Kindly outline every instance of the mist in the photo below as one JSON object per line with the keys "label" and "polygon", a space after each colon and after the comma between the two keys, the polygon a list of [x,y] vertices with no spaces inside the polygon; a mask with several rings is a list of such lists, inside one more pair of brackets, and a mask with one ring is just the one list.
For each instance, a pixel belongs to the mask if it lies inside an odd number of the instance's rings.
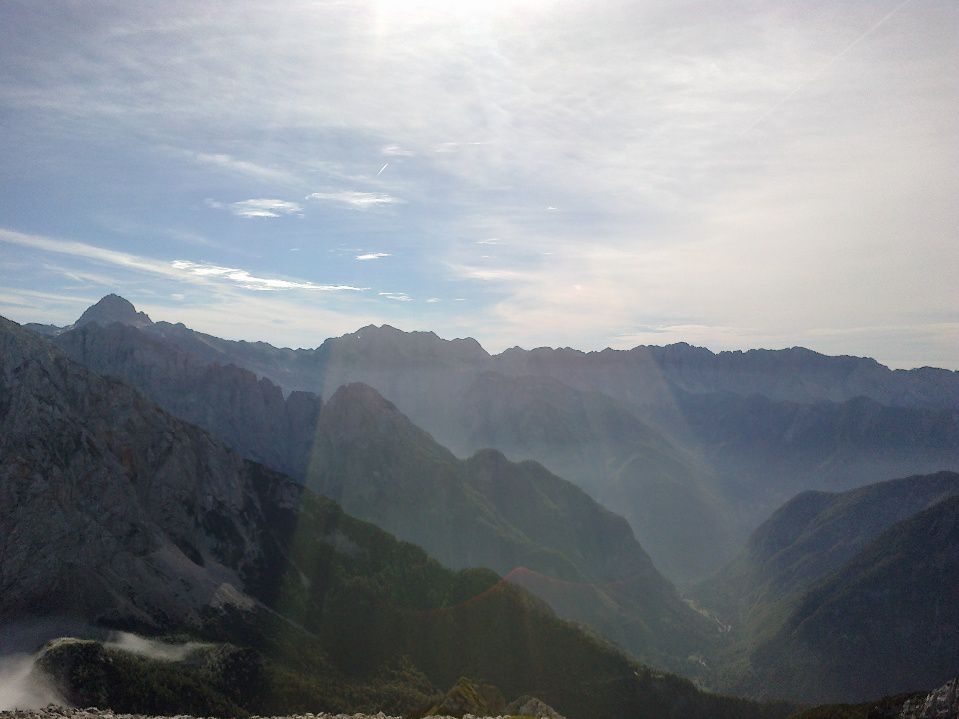
{"label": "mist", "polygon": [[33,671],[36,655],[9,655],[0,657],[0,710],[29,709],[41,708],[51,703],[65,704],[64,699],[41,673]]}
{"label": "mist", "polygon": [[111,631],[86,623],[64,618],[51,618],[24,621],[0,626],[0,711],[41,708],[51,703],[62,705],[70,705],[43,672],[35,671],[35,661],[46,643],[59,637],[74,637],[99,641],[108,649],[123,651],[159,661],[181,661],[192,653],[210,645],[198,642],[175,644],[163,642],[120,631]]}
{"label": "mist", "polygon": [[72,636],[96,638],[105,638],[106,632],[87,623],[60,616],[40,619],[29,619],[0,626],[0,710],[25,709],[39,708],[51,703],[63,705],[67,703],[50,681],[41,673],[34,670],[34,663],[38,653],[49,640],[63,636]]}
{"label": "mist", "polygon": [[180,644],[173,644],[150,639],[126,632],[111,632],[107,639],[103,644],[106,648],[124,651],[155,660],[162,661],[181,661],[194,652],[211,645],[198,642],[188,642]]}

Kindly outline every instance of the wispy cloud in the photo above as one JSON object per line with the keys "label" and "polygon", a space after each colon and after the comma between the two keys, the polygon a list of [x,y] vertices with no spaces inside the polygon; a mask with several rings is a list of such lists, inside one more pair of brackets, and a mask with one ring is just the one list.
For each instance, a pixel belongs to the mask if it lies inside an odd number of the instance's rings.
{"label": "wispy cloud", "polygon": [[81,242],[53,238],[40,235],[22,233],[0,227],[0,241],[34,249],[88,259],[99,263],[112,265],[126,269],[170,277],[180,277],[179,273],[166,262],[133,254],[101,247]]}
{"label": "wispy cloud", "polygon": [[489,268],[458,264],[449,264],[450,268],[457,277],[488,282],[494,281],[519,280],[529,279],[530,275],[528,271],[516,269],[504,268]]}
{"label": "wispy cloud", "polygon": [[181,151],[197,163],[204,165],[211,166],[234,173],[269,182],[287,184],[298,184],[298,178],[290,172],[234,157],[228,154]]}
{"label": "wispy cloud", "polygon": [[386,299],[403,302],[409,302],[414,299],[407,294],[402,292],[379,292],[378,295]]}
{"label": "wispy cloud", "polygon": [[402,147],[396,144],[389,144],[391,145],[384,146],[381,151],[383,155],[393,157],[410,157],[416,155],[413,151]]}
{"label": "wispy cloud", "polygon": [[216,265],[180,260],[176,260],[171,263],[172,267],[192,275],[205,278],[219,278],[231,281],[247,289],[262,291],[293,290],[297,289],[330,292],[348,291],[353,292],[358,292],[370,289],[346,285],[326,285],[309,282],[255,276],[243,269],[224,267]]}
{"label": "wispy cloud", "polygon": [[[0,101],[7,124],[0,145],[7,171],[0,187],[15,198],[19,176],[31,176],[63,201],[61,222],[77,221],[72,256],[185,281],[218,283],[217,297],[252,296],[236,280],[173,269],[167,260],[185,257],[261,276],[323,256],[324,271],[356,272],[355,257],[386,246],[386,233],[418,239],[403,250],[403,285],[417,298],[440,294],[444,305],[430,304],[430,325],[456,321],[487,343],[542,342],[597,348],[617,335],[649,327],[703,337],[743,326],[755,331],[736,340],[749,347],[778,331],[794,338],[842,319],[850,326],[904,325],[957,314],[955,227],[959,226],[954,122],[959,87],[944,69],[959,50],[959,4],[946,2],[746,3],[704,5],[694,20],[681,5],[614,1],[597,14],[588,4],[512,3],[508,12],[485,14],[478,34],[472,12],[406,12],[396,3],[363,3],[238,3],[232,13],[196,12],[167,4],[82,11],[83,23],[69,16],[42,18],[0,2],[0,19],[16,42],[0,43]],[[149,225],[171,222],[222,243],[221,247],[173,245],[156,230],[108,240],[87,227],[83,215],[92,196]],[[239,234],[229,208],[197,218],[194,207],[206,195],[222,198],[291,198],[307,210],[296,235],[266,236],[284,222],[276,208],[244,208],[272,221],[246,221]],[[216,320],[235,322],[235,333],[269,334],[280,302],[312,312],[318,304],[290,292],[255,295],[269,309],[255,331],[224,302]],[[913,355],[956,366],[954,344],[889,331]],[[892,339],[837,335],[832,348],[891,360]],[[47,226],[42,207],[11,202],[5,224],[25,228]],[[92,152],[103,154],[79,189],[58,168],[84,165]],[[358,301],[349,312],[396,313],[421,305]],[[477,257],[492,238],[504,238],[494,260]],[[117,174],[131,177],[125,192],[112,193]],[[0,284],[19,282],[23,272],[9,269]],[[435,71],[441,55],[453,73]],[[269,264],[253,258],[277,249]],[[437,309],[461,310],[453,321]],[[434,275],[452,267],[439,287]],[[158,66],[159,55],[181,58]],[[82,72],[62,72],[74,60]],[[167,182],[171,193],[150,194]]]}
{"label": "wispy cloud", "polygon": [[447,153],[454,152],[460,148],[482,146],[492,144],[488,141],[470,141],[468,142],[444,142],[434,145],[433,150],[437,153]]}
{"label": "wispy cloud", "polygon": [[345,285],[321,284],[306,281],[256,276],[246,270],[184,260],[176,260],[169,262],[104,248],[85,243],[27,234],[0,228],[0,241],[34,249],[87,259],[100,263],[167,278],[204,284],[214,281],[227,281],[247,289],[266,291],[287,290],[305,290],[329,292],[361,292],[370,288]]}
{"label": "wispy cloud", "polygon": [[392,253],[375,252],[354,256],[357,261],[365,261],[376,260],[381,258],[390,257]]}
{"label": "wispy cloud", "polygon": [[209,207],[216,209],[224,209],[239,217],[248,218],[278,218],[282,216],[294,214],[302,216],[303,209],[298,203],[277,199],[251,199],[229,203],[224,203],[208,198],[204,203]]}
{"label": "wispy cloud", "polygon": [[66,267],[53,263],[44,262],[41,266],[44,270],[64,277],[85,286],[93,284],[105,287],[116,287],[116,278],[103,274],[89,271],[75,267]]}
{"label": "wispy cloud", "polygon": [[0,305],[16,307],[18,310],[31,309],[39,305],[69,306],[78,303],[88,303],[93,295],[81,295],[46,292],[41,292],[25,289],[18,289],[14,292],[0,292]]}
{"label": "wispy cloud", "polygon": [[385,193],[350,191],[338,191],[334,192],[315,192],[308,195],[307,199],[311,200],[336,203],[345,205],[354,209],[365,210],[383,206],[402,204],[403,200]]}

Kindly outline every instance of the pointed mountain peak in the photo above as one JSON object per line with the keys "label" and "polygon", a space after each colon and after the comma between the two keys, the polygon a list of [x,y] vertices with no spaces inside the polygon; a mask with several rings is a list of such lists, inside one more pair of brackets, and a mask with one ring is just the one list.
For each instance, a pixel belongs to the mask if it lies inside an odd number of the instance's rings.
{"label": "pointed mountain peak", "polygon": [[368,410],[383,412],[398,412],[396,406],[380,394],[377,390],[366,384],[359,382],[353,382],[339,387],[326,403],[326,407],[331,411],[350,406],[358,406]]}
{"label": "pointed mountain peak", "polygon": [[355,382],[338,388],[322,408],[319,423],[333,441],[338,444],[369,441],[376,436],[378,442],[384,442],[405,447],[427,447],[445,453],[445,449],[436,444],[430,435],[417,426],[390,401],[369,385]]}
{"label": "pointed mountain peak", "polygon": [[137,311],[133,304],[121,296],[112,293],[107,295],[86,310],[73,326],[80,327],[93,322],[103,325],[114,323],[119,323],[140,328],[152,325],[153,323],[147,314]]}

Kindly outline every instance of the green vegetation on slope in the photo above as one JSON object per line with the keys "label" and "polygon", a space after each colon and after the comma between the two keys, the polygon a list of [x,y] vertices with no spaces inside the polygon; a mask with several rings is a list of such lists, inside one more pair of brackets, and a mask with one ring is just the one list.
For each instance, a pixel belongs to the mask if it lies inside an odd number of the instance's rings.
{"label": "green vegetation on slope", "polygon": [[754,691],[761,686],[782,696],[805,697],[822,701],[859,701],[887,692],[911,691],[919,687],[939,685],[957,673],[955,649],[959,636],[959,496],[946,499],[887,530],[852,559],[793,602],[792,610],[780,631],[753,651],[752,669],[743,686]]}
{"label": "green vegetation on slope", "polygon": [[[738,692],[819,701],[856,700],[888,691],[903,691],[931,684],[950,674],[949,656],[940,634],[950,632],[947,609],[939,611],[939,623],[925,615],[939,604],[951,606],[956,603],[943,593],[951,582],[947,574],[921,577],[921,567],[951,562],[946,535],[932,544],[913,534],[910,546],[893,550],[888,542],[921,512],[959,494],[959,473],[941,472],[878,483],[842,493],[804,492],[783,506],[753,534],[742,554],[723,571],[693,590],[697,600],[733,626],[729,645],[713,662],[719,667],[715,685]],[[887,584],[863,579],[881,572]],[[831,597],[825,606],[810,610],[825,594]],[[848,570],[865,562],[864,574]],[[930,664],[918,655],[940,656]],[[884,651],[885,660],[875,661],[878,651]],[[901,640],[901,652],[889,645]]]}
{"label": "green vegetation on slope", "polygon": [[497,450],[482,450],[464,462],[433,440],[374,390],[359,383],[340,388],[322,409],[306,485],[342,504],[347,511],[419,545],[450,567],[489,566],[548,601],[562,616],[594,628],[645,661],[676,671],[691,671],[688,655],[702,651],[717,636],[713,625],[686,607],[675,588],[658,572],[623,518],[599,505],[581,489],[557,477],[535,462],[510,462]]}

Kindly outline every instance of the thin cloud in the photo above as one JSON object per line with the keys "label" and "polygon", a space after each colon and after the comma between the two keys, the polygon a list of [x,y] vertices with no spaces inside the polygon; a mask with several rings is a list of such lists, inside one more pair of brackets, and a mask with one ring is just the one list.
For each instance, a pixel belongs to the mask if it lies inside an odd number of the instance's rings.
{"label": "thin cloud", "polygon": [[464,265],[449,265],[455,274],[461,278],[485,281],[520,280],[524,279],[528,277],[528,273],[516,270],[504,268],[486,268]]}
{"label": "thin cloud", "polygon": [[395,144],[391,144],[382,148],[381,153],[386,156],[397,157],[410,157],[416,154],[412,151]]}
{"label": "thin cloud", "polygon": [[[15,108],[8,146],[39,122],[66,130],[48,152],[7,152],[11,178],[39,156],[38,168],[63,166],[94,135],[110,164],[136,178],[142,138],[166,138],[204,153],[183,151],[164,166],[148,167],[150,178],[175,164],[220,198],[294,197],[306,208],[306,192],[364,188],[394,194],[438,210],[424,214],[317,197],[332,209],[366,210],[360,219],[396,212],[395,232],[424,239],[403,256],[443,267],[453,262],[476,266],[485,274],[462,277],[451,271],[449,296],[480,287],[457,322],[473,321],[476,335],[504,341],[558,342],[597,347],[622,328],[670,325],[676,315],[707,324],[779,328],[792,336],[846,316],[859,327],[886,321],[905,324],[926,313],[956,315],[954,278],[957,175],[951,156],[956,85],[942,74],[943,61],[955,55],[957,4],[889,1],[883,9],[861,2],[788,11],[770,4],[717,5],[689,23],[682,9],[613,2],[603,14],[572,6],[560,15],[538,2],[489,20],[493,44],[462,42],[452,50],[460,82],[434,71],[438,42],[461,31],[457,14],[442,13],[403,22],[396,13],[369,24],[364,10],[350,3],[251,5],[232,15],[185,13],[161,4],[115,19],[137,31],[136,42],[104,42],[96,22],[70,28],[71,43],[25,43],[0,49],[17,73],[0,90],[2,101]],[[518,253],[502,265],[524,273],[513,280],[488,274],[493,261],[479,260],[461,246],[499,235]],[[350,265],[379,228],[355,223],[335,229],[340,242],[355,248],[327,258]],[[356,178],[376,165],[375,153],[404,169],[402,189]],[[900,336],[911,355],[955,365],[955,348]],[[237,258],[233,242],[227,255],[183,246],[163,252],[228,265],[262,266]],[[155,65],[158,49],[199,58],[185,83],[181,67]],[[150,255],[162,251],[143,234],[109,246]],[[845,352],[886,352],[895,347],[858,340],[830,345]],[[613,253],[580,260],[580,250],[593,246],[638,252],[633,260]],[[208,92],[255,55],[255,72],[235,73],[228,92]],[[27,14],[8,13],[15,34],[38,31]],[[84,73],[62,74],[66,50],[84,58]],[[494,146],[480,147],[434,146],[441,140],[494,139]],[[174,217],[147,195],[132,206]],[[182,33],[157,31],[174,15],[186,22]],[[582,280],[589,297],[569,301],[569,287]],[[8,224],[31,228],[29,213]],[[754,142],[740,134],[759,121]],[[536,28],[542,41],[530,46],[530,28]],[[488,101],[477,110],[476,87]],[[276,313],[262,312],[266,331]],[[209,144],[209,137],[226,137],[231,143]],[[256,298],[277,303],[282,292]],[[302,173],[300,185],[285,170]]]}
{"label": "thin cloud", "polygon": [[261,199],[251,199],[230,203],[223,203],[208,198],[205,202],[208,207],[215,209],[224,209],[239,217],[246,218],[277,218],[287,215],[295,214],[302,216],[303,208],[298,203],[277,199],[259,198]]}
{"label": "thin cloud", "polygon": [[171,263],[172,268],[200,277],[220,278],[234,282],[247,289],[262,291],[293,290],[297,289],[330,292],[346,291],[357,292],[369,289],[345,285],[323,285],[309,282],[260,277],[252,275],[246,270],[215,265],[181,260],[176,260]]}
{"label": "thin cloud", "polygon": [[0,228],[0,241],[34,249],[88,259],[96,262],[113,265],[127,269],[173,278],[180,278],[181,274],[174,269],[166,262],[119,251],[108,249],[85,243],[17,232],[9,229]]}
{"label": "thin cloud", "polygon": [[913,0],[903,0],[900,4],[884,15],[850,43],[824,63],[807,78],[798,84],[789,92],[765,111],[742,132],[740,137],[745,136],[760,125],[770,116],[795,96],[819,78],[841,59],[903,9],[903,8]]}
{"label": "thin cloud", "polygon": [[357,261],[367,261],[376,260],[381,258],[390,257],[392,253],[375,252],[354,256]]}
{"label": "thin cloud", "polygon": [[309,282],[256,276],[245,270],[183,260],[168,262],[99,247],[85,243],[27,234],[0,228],[0,241],[34,249],[88,259],[96,262],[176,280],[208,285],[211,280],[227,281],[248,289],[269,291],[284,290],[305,290],[329,292],[359,292],[370,289],[345,285],[328,285]]}
{"label": "thin cloud", "polygon": [[87,271],[72,267],[68,268],[52,263],[44,263],[40,266],[47,271],[86,285],[91,284],[110,287],[116,287],[116,279],[102,274]]}
{"label": "thin cloud", "polygon": [[463,147],[482,146],[492,144],[487,141],[472,141],[470,142],[445,142],[436,144],[433,149],[435,153],[446,153],[453,152]]}
{"label": "thin cloud", "polygon": [[14,295],[0,291],[0,305],[16,307],[18,311],[22,309],[35,309],[42,304],[52,304],[58,306],[68,306],[85,303],[89,306],[92,296],[70,295],[61,293],[43,292],[17,288]]}
{"label": "thin cloud", "polygon": [[217,167],[235,173],[271,182],[280,182],[286,184],[294,184],[298,181],[295,176],[288,172],[240,159],[224,153],[196,153],[186,152],[189,157],[199,164]]}
{"label": "thin cloud", "polygon": [[306,199],[344,204],[354,209],[364,210],[371,209],[381,206],[400,204],[404,201],[390,194],[354,191],[339,191],[337,192],[317,192],[309,194]]}
{"label": "thin cloud", "polygon": [[432,297],[426,300],[426,302],[430,304],[438,303],[441,302],[441,298]]}
{"label": "thin cloud", "polygon": [[386,299],[403,302],[408,302],[414,299],[407,294],[402,292],[379,292],[378,295]]}

